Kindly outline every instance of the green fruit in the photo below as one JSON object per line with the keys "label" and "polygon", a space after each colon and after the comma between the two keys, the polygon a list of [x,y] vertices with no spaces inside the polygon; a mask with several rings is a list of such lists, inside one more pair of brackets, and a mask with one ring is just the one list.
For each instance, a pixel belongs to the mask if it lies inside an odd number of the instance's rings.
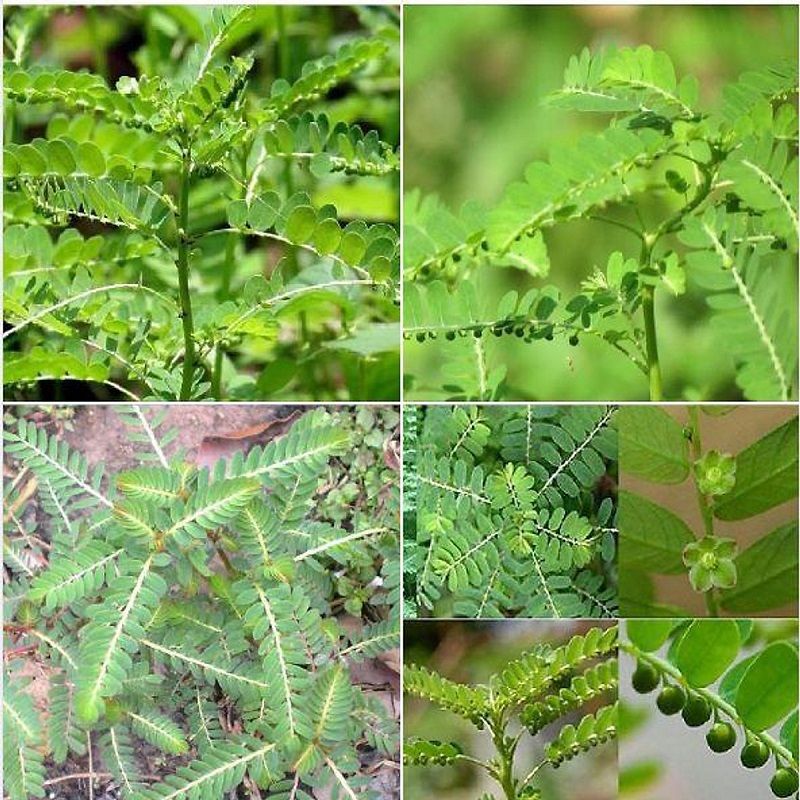
{"label": "green fruit", "polygon": [[657,671],[649,664],[643,662],[639,662],[632,676],[632,683],[633,687],[638,693],[645,694],[653,691],[659,684],[659,676]]}
{"label": "green fruit", "polygon": [[771,790],[775,796],[782,798],[788,797],[798,790],[798,775],[794,770],[784,767],[777,770],[772,779],[770,785]]}
{"label": "green fruit", "polygon": [[682,716],[683,720],[689,727],[698,727],[704,725],[710,718],[712,713],[710,704],[702,696],[694,694],[690,694],[683,709]]}
{"label": "green fruit", "polygon": [[686,694],[680,687],[674,686],[666,686],[660,693],[657,699],[657,706],[661,712],[667,715],[673,715],[678,713],[684,707],[686,700]]}
{"label": "green fruit", "polygon": [[766,745],[760,741],[751,741],[741,750],[740,758],[742,765],[749,769],[753,769],[761,767],[767,762],[770,756],[770,752]]}
{"label": "green fruit", "polygon": [[717,753],[722,753],[731,749],[736,744],[736,734],[734,729],[729,723],[719,722],[712,726],[706,736],[706,740],[711,750]]}

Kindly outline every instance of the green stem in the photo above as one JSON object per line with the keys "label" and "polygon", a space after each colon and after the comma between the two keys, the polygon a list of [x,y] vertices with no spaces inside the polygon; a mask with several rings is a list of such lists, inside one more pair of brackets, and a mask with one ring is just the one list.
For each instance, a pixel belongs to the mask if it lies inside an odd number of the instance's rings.
{"label": "green stem", "polygon": [[[698,461],[702,456],[702,444],[700,430],[698,410],[696,406],[689,406],[688,410],[689,414],[691,431],[692,455],[693,462]],[[707,496],[700,491],[696,481],[695,485],[698,503],[703,521],[705,536],[714,536],[714,527],[713,512],[709,504]]]}
{"label": "green stem", "polygon": [[[693,463],[697,461],[702,457],[702,444],[698,410],[696,406],[689,406],[688,412],[690,421],[692,456]],[[703,520],[705,536],[714,536],[714,525],[713,512],[708,502],[708,497],[701,492],[695,479],[695,487],[698,505]],[[719,617],[719,604],[716,590],[713,588],[703,594],[709,616],[714,617]]]}
{"label": "green stem", "polygon": [[490,728],[493,741],[498,754],[498,768],[494,776],[501,787],[507,800],[517,800],[517,785],[513,775],[513,767],[515,751],[519,740],[507,739],[505,735],[505,724],[501,713],[491,720]]}
{"label": "green stem", "polygon": [[190,152],[187,146],[184,153],[179,193],[178,250],[177,267],[178,271],[180,314],[182,321],[184,340],[184,357],[180,400],[186,400],[190,398],[193,379],[195,357],[194,334],[189,278],[189,235],[188,231],[189,209]]}
{"label": "green stem", "polygon": [[[643,286],[641,292],[645,334],[647,370],[649,385],[649,401],[660,401],[663,395],[661,374],[658,349],[654,299],[655,287],[649,284]],[[655,240],[652,235],[644,234],[642,241],[642,246],[640,258],[640,268],[645,269],[649,268],[652,250]]]}
{"label": "green stem", "polygon": [[690,686],[679,670],[670,663],[651,653],[642,651],[631,642],[621,641],[620,648],[636,659],[649,664],[653,667],[662,675],[666,675],[685,689],[701,696],[706,699],[713,708],[729,717],[734,723],[744,731],[748,732],[750,736],[763,742],[772,753],[794,769],[798,770],[798,762],[792,753],[778,741],[768,733],[749,731],[740,718],[734,706],[723,699],[709,689]]}
{"label": "green stem", "polygon": [[658,351],[654,301],[654,287],[647,286],[642,288],[642,306],[644,319],[647,369],[649,385],[649,400],[655,402],[660,401],[663,395],[661,374]]}

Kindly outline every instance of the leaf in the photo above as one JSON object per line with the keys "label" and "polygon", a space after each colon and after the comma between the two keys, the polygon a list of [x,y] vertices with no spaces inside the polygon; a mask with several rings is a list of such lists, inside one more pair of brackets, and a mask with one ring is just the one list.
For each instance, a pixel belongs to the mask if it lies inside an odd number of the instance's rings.
{"label": "leaf", "polygon": [[654,482],[671,484],[683,482],[689,474],[688,442],[679,423],[663,409],[644,406],[630,406],[621,410],[619,416],[620,446],[620,464],[621,470]]}
{"label": "leaf", "polygon": [[755,542],[735,558],[738,579],[736,586],[721,592],[720,597],[722,608],[735,613],[758,613],[797,601],[798,567],[798,523],[794,521],[781,526]]}
{"label": "leaf", "polygon": [[780,732],[780,742],[797,757],[798,751],[798,712],[796,709],[786,720],[782,726]]}
{"label": "leaf", "polygon": [[726,521],[744,519],[764,512],[797,496],[798,488],[798,420],[795,416],[739,453],[736,458],[736,482],[732,491],[720,498],[714,505],[714,514],[718,518]]}
{"label": "leaf", "polygon": [[627,620],[626,625],[626,632],[631,641],[640,649],[646,652],[653,652],[658,650],[667,640],[675,625],[674,620]]}
{"label": "leaf", "polygon": [[798,685],[797,681],[798,657],[796,648],[785,642],[775,642],[768,646],[752,661],[739,684],[736,695],[735,706],[745,725],[752,730],[758,732],[766,730],[776,724],[798,706]]}
{"label": "leaf", "polygon": [[373,323],[365,327],[358,329],[349,337],[326,342],[325,347],[329,349],[348,351],[362,357],[369,357],[379,354],[398,350],[400,337],[400,325],[396,323]]}
{"label": "leaf", "polygon": [[689,684],[694,687],[700,688],[711,685],[722,675],[738,654],[741,644],[738,626],[734,620],[696,620],[691,623],[681,639],[675,657],[675,663]]}
{"label": "leaf", "polygon": [[673,574],[685,572],[682,556],[684,547],[696,539],[684,521],[667,509],[643,497],[627,491],[619,491],[619,524],[620,534],[619,557],[623,570],[639,570],[661,574]]}

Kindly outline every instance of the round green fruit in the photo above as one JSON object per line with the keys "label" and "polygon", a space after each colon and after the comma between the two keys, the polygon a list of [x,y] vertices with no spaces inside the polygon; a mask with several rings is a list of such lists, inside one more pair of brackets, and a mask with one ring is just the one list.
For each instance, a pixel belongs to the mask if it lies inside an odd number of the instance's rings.
{"label": "round green fruit", "polygon": [[736,744],[736,734],[734,729],[729,723],[719,722],[712,726],[706,736],[706,740],[711,750],[717,753],[722,753],[731,749]]}
{"label": "round green fruit", "polygon": [[760,768],[769,760],[770,752],[766,745],[760,741],[751,741],[741,750],[740,758],[742,765],[750,769]]}
{"label": "round green fruit", "polygon": [[711,718],[711,707],[707,700],[700,695],[690,694],[682,711],[682,717],[685,723],[690,727],[698,727],[704,725]]}
{"label": "round green fruit", "polygon": [[659,694],[656,702],[659,710],[666,715],[673,715],[678,713],[684,707],[686,700],[686,694],[680,687],[674,686],[667,686]]}
{"label": "round green fruit", "polygon": [[632,676],[632,684],[634,689],[639,693],[644,694],[652,692],[659,684],[659,674],[651,665],[643,662],[639,662]]}
{"label": "round green fruit", "polygon": [[772,792],[776,797],[783,798],[789,797],[798,790],[798,775],[794,770],[784,767],[777,770],[772,779],[770,785]]}

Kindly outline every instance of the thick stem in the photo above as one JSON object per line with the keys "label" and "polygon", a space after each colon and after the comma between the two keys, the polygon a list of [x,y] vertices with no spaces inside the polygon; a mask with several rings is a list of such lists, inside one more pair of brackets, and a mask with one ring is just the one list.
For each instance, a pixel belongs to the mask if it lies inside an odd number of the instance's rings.
{"label": "thick stem", "polygon": [[180,313],[182,321],[184,340],[184,357],[180,400],[186,400],[190,398],[193,379],[195,356],[194,334],[190,291],[189,286],[189,235],[188,231],[189,209],[190,153],[187,147],[184,154],[179,194],[178,249],[177,267],[178,271]]}
{"label": "thick stem", "polygon": [[663,395],[661,374],[658,349],[654,301],[654,286],[645,286],[642,290],[642,306],[644,321],[646,350],[647,370],[649,385],[649,401],[660,401]]}
{"label": "thick stem", "polygon": [[[660,401],[663,395],[661,374],[658,351],[654,298],[655,288],[651,283],[642,286],[641,292],[643,316],[644,320],[647,369],[649,385],[649,401]],[[650,234],[643,234],[640,258],[640,269],[644,271],[649,268],[655,237]]]}
{"label": "thick stem", "polygon": [[507,739],[505,735],[505,724],[502,714],[498,714],[491,722],[491,735],[498,754],[498,767],[495,777],[503,790],[506,800],[517,800],[517,785],[513,775],[514,757],[518,740]]}

